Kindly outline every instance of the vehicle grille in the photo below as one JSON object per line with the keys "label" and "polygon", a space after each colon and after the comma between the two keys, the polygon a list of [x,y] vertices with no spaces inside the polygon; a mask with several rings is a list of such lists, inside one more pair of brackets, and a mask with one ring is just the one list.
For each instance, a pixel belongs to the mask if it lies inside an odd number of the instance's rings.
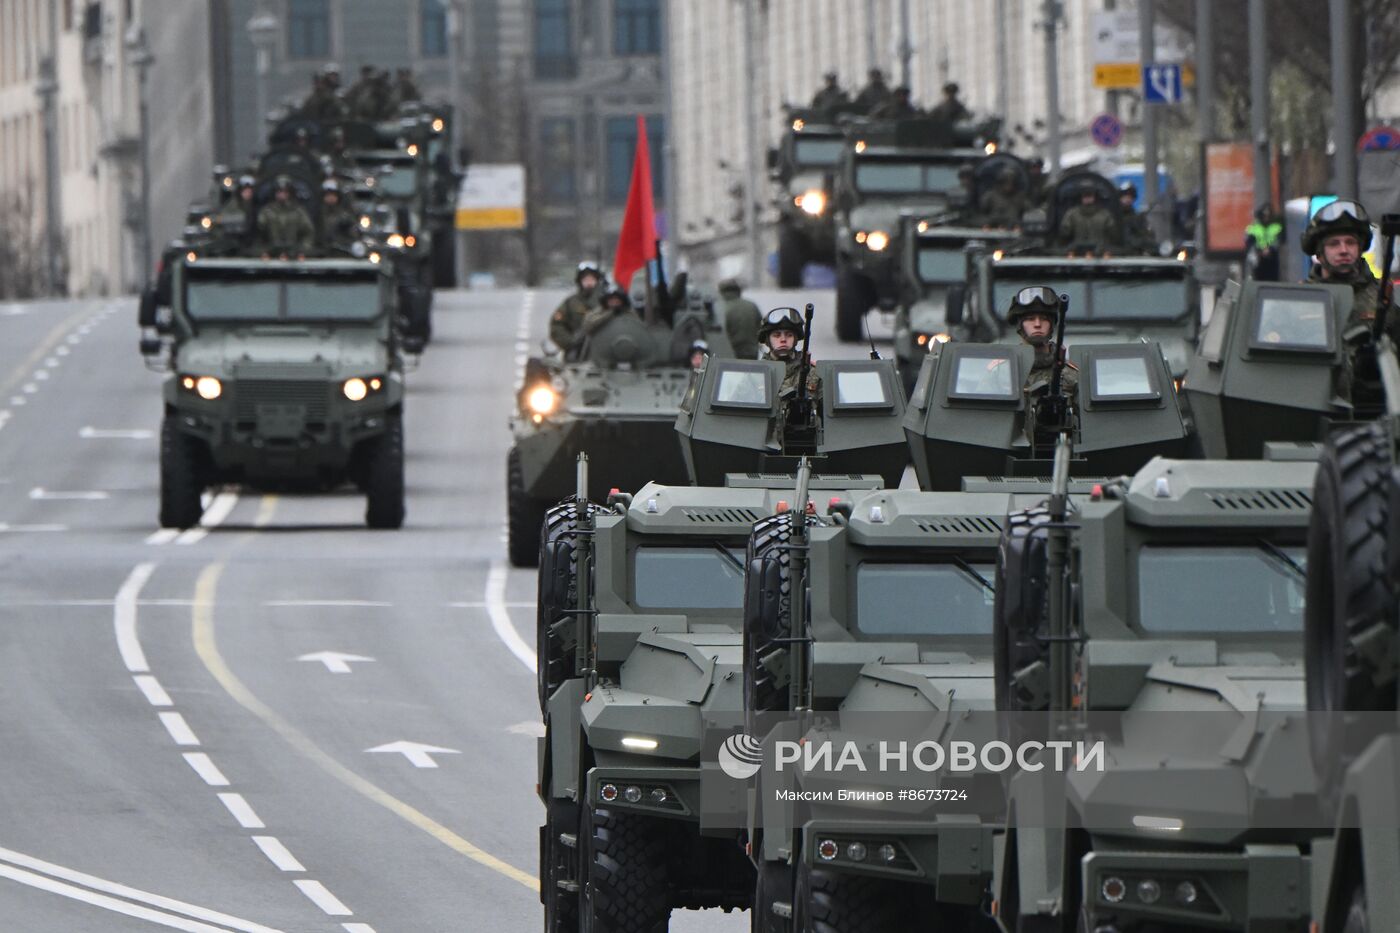
{"label": "vehicle grille", "polygon": [[752,524],[756,522],[763,516],[760,512],[744,507],[691,507],[681,509],[683,515],[693,522],[704,523]]}
{"label": "vehicle grille", "polygon": [[1219,493],[1207,493],[1207,499],[1223,510],[1238,511],[1273,511],[1304,512],[1311,508],[1311,496],[1309,490],[1301,488],[1295,489],[1258,489],[1227,494]]}
{"label": "vehicle grille", "polygon": [[251,380],[238,382],[234,388],[236,418],[240,421],[255,421],[258,417],[260,408],[267,406],[295,406],[302,409],[304,419],[308,421],[324,421],[329,411],[329,387],[326,382],[297,380]]}
{"label": "vehicle grille", "polygon": [[1001,522],[993,518],[981,516],[959,516],[915,521],[916,526],[926,533],[933,535],[953,535],[957,536],[974,535],[998,535],[1002,529]]}

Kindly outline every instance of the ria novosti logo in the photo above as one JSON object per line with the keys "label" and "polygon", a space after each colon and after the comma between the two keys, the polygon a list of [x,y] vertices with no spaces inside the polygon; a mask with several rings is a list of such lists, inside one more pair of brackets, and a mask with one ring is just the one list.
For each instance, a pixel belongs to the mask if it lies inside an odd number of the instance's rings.
{"label": "ria novosti logo", "polygon": [[736,733],[726,738],[718,752],[718,763],[722,771],[733,780],[745,781],[755,776],[761,770],[763,755],[762,744],[748,734]]}

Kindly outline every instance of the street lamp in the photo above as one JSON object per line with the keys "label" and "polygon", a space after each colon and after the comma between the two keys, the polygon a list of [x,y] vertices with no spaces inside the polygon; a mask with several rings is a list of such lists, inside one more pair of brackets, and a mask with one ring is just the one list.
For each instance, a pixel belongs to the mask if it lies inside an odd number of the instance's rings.
{"label": "street lamp", "polygon": [[[247,30],[251,41],[256,51],[256,83],[255,98],[256,114],[254,130],[255,137],[260,136],[263,122],[269,109],[268,100],[268,83],[271,70],[273,49],[278,31],[278,19],[260,1],[258,10],[247,23]],[[257,138],[254,142],[255,148],[261,144],[261,139]]]}
{"label": "street lamp", "polygon": [[148,72],[155,59],[149,48],[144,30],[138,23],[133,23],[126,33],[125,40],[130,65],[135,69],[138,83],[138,125],[140,169],[140,199],[139,242],[141,261],[141,280],[143,288],[149,288],[153,271],[153,248],[151,227],[149,137]]}

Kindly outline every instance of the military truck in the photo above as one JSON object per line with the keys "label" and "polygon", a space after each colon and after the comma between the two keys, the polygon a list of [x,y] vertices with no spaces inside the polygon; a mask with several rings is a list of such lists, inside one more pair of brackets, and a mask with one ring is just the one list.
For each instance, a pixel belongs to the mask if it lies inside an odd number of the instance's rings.
{"label": "military truck", "polygon": [[547,508],[573,493],[576,456],[585,451],[591,460],[589,500],[604,501],[612,487],[630,493],[649,481],[684,483],[687,475],[673,426],[690,383],[689,348],[696,336],[706,339],[714,356],[732,356],[728,340],[710,302],[696,301],[676,311],[671,324],[658,320],[650,324],[631,311],[610,319],[591,335],[579,361],[567,362],[555,357],[538,357],[528,360],[511,425],[514,440],[507,457],[508,553],[514,566],[534,566],[538,556],[541,523]]}
{"label": "military truck", "polygon": [[998,548],[994,634],[997,707],[1022,735],[1104,742],[1103,768],[1059,772],[1023,770],[1009,780],[1007,831],[999,838],[994,900],[1003,930],[1305,929],[1309,914],[1307,887],[1310,841],[1321,818],[1302,725],[1304,548],[1314,464],[1285,457],[1278,461],[1185,461],[1156,458],[1125,482],[1106,484],[1073,509],[1054,502],[1011,515]]}
{"label": "military truck", "polygon": [[[540,747],[540,793],[548,809],[540,840],[540,874],[547,929],[656,929],[675,907],[748,907],[754,880],[733,826],[706,830],[700,806],[701,742],[708,713],[740,709],[743,548],[754,522],[790,504],[791,475],[777,472],[803,452],[819,458],[834,471],[811,482],[812,488],[849,498],[852,490],[896,483],[909,459],[900,428],[903,406],[892,365],[885,361],[838,360],[816,364],[823,390],[811,409],[819,430],[780,392],[783,363],[712,358],[698,376],[676,421],[693,481],[716,483],[698,488],[649,482],[633,496],[617,491],[606,508],[588,503],[589,477],[578,483],[578,495],[546,513],[541,551],[537,628],[539,691],[547,731]],[[849,472],[859,450],[869,473]]]}
{"label": "military truck", "polygon": [[[980,148],[914,146],[900,143],[905,139],[919,139],[904,132],[915,128],[909,120],[897,126],[899,132],[887,138],[874,127],[866,127],[871,137],[857,139],[843,150],[833,189],[837,284],[836,307],[836,334],[841,341],[861,340],[864,315],[874,306],[893,311],[898,304],[901,245],[897,242],[902,211],[924,216],[947,210],[960,186],[959,168],[974,165],[987,154]],[[859,126],[850,128],[853,135],[861,133]]]}
{"label": "military truck", "polygon": [[367,494],[366,522],[372,528],[398,528],[404,519],[403,425],[403,356],[394,324],[394,282],[383,263],[349,259],[268,260],[253,258],[205,258],[193,250],[172,259],[169,316],[159,314],[153,295],[142,302],[140,324],[161,336],[142,340],[142,354],[166,370],[160,456],[160,525],[185,529],[198,523],[202,513],[201,495],[208,487],[241,482],[259,488],[333,489],[349,480]]}
{"label": "military truck", "polygon": [[804,267],[809,263],[829,265],[834,262],[834,228],[832,220],[832,184],[836,167],[847,144],[843,128],[829,122],[829,114],[810,110],[789,111],[789,124],[778,146],[768,151],[768,169],[777,189],[778,233],[777,260],[779,288],[801,288]]}

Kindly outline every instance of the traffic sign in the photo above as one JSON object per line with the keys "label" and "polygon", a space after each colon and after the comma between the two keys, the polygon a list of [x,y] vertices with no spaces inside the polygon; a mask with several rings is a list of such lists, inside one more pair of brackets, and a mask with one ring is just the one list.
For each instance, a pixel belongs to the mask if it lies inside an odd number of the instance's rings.
{"label": "traffic sign", "polygon": [[1110,113],[1101,113],[1094,118],[1090,125],[1090,133],[1095,143],[1102,147],[1109,148],[1117,147],[1121,142],[1123,134],[1123,126],[1119,118]]}
{"label": "traffic sign", "polygon": [[1143,67],[1142,82],[1143,99],[1146,103],[1167,104],[1179,103],[1182,96],[1182,79],[1181,66],[1177,64],[1150,64]]}
{"label": "traffic sign", "polygon": [[1400,130],[1392,126],[1381,125],[1373,128],[1361,136],[1357,144],[1358,151],[1394,150],[1400,149]]}
{"label": "traffic sign", "polygon": [[1101,89],[1138,89],[1142,83],[1142,68],[1137,62],[1119,62],[1117,63],[1102,63],[1094,65],[1094,87]]}

